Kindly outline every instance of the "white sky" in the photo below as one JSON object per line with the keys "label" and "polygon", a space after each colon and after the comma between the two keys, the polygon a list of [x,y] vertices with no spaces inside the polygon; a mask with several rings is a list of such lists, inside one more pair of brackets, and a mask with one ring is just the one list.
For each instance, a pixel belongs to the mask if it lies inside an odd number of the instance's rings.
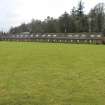
{"label": "white sky", "polygon": [[[50,16],[55,18],[59,17],[63,12],[64,14],[64,11],[67,11],[69,13],[73,6],[77,6],[79,0],[0,0],[0,30],[4,30],[4,31],[9,29],[11,26],[15,26],[19,25],[24,22],[30,22],[32,18],[36,19],[40,19],[42,20],[46,18],[48,16]],[[87,13],[88,13],[90,9],[94,7],[97,3],[102,2],[104,2],[105,4],[105,0],[81,0],[84,2],[85,9],[84,9],[86,14]]]}

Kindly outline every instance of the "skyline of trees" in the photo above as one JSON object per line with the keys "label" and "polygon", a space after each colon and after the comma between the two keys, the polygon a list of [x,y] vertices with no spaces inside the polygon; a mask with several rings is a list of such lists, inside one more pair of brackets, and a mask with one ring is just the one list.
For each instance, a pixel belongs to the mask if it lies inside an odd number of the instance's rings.
{"label": "skyline of trees", "polygon": [[77,6],[78,7],[73,7],[70,12],[71,13],[67,13],[66,10],[60,17],[56,19],[52,17],[48,16],[44,21],[32,19],[30,23],[27,24],[23,23],[19,26],[15,27],[12,27],[9,31],[9,33],[14,34],[18,34],[23,32],[36,33],[75,33],[86,32],[90,32],[105,33],[105,4],[103,3],[98,3],[95,7],[91,9],[89,13],[87,14],[84,13],[84,8],[85,8],[83,3],[84,2],[80,1]]}

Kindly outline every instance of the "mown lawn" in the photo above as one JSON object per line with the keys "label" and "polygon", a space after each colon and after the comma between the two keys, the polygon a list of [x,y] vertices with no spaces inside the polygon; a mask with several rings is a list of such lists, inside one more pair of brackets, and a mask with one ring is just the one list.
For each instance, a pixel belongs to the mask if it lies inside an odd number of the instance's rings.
{"label": "mown lawn", "polygon": [[59,44],[46,43],[16,42],[0,42],[0,105],[105,105],[105,46],[103,45],[87,45]]}

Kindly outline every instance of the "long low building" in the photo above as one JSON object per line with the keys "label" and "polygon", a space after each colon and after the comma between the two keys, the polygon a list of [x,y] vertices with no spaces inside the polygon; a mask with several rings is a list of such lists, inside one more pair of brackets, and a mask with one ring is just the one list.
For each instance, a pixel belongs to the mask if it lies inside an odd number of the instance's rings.
{"label": "long low building", "polygon": [[101,34],[93,34],[89,35],[81,34],[70,34],[64,35],[66,34],[62,35],[64,34],[60,35],[61,34],[57,35],[59,34],[55,35],[57,34],[38,34],[24,35],[20,34],[22,35],[14,35],[16,34],[12,35],[11,34],[7,35],[0,35],[0,41],[30,41],[45,42],[57,42],[58,44],[58,42],[62,43],[60,42],[65,43],[87,43],[100,44],[104,44],[105,42],[104,38],[105,39]]}

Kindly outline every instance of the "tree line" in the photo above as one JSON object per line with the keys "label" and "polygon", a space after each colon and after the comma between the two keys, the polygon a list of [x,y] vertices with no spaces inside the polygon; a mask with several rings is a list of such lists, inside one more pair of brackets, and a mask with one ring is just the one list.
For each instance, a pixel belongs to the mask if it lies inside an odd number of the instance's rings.
{"label": "tree line", "polygon": [[77,6],[78,7],[73,7],[70,12],[71,13],[64,12],[60,17],[56,19],[52,17],[48,16],[44,21],[32,19],[32,21],[31,22],[27,24],[23,23],[19,26],[15,27],[12,27],[9,31],[9,33],[14,34],[18,34],[23,32],[36,33],[75,33],[88,32],[92,33],[90,32],[101,33],[105,33],[105,9],[104,11],[105,4],[103,3],[98,3],[95,7],[90,10],[88,14],[85,14],[84,11],[84,3],[81,1],[80,1]]}

